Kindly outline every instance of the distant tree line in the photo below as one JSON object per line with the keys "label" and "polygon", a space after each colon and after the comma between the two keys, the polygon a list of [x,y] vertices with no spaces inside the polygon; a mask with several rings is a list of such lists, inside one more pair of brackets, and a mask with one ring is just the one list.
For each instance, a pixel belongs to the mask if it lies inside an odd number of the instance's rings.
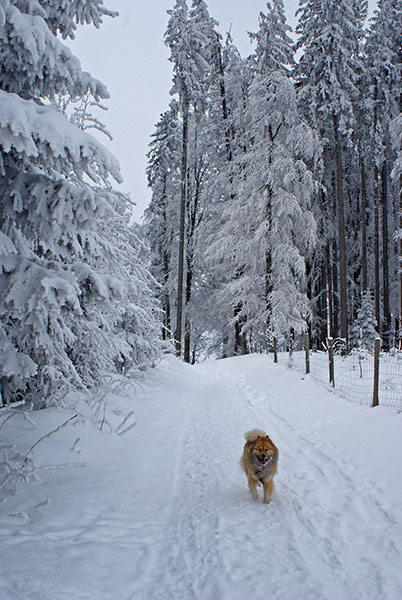
{"label": "distant tree line", "polygon": [[241,56],[229,35],[223,40],[204,0],[178,0],[170,13],[165,38],[173,68],[172,100],[156,126],[148,155],[148,177],[153,196],[146,212],[146,235],[151,247],[152,272],[160,285],[158,292],[164,315],[163,338],[175,340],[177,354],[189,362],[208,351],[224,356],[291,345],[308,329],[315,346],[320,347],[328,337],[344,339],[345,349],[370,342],[380,333],[384,351],[401,345],[402,283],[400,260],[402,253],[402,86],[402,1],[380,0],[373,18],[367,23],[367,2],[352,0],[301,0],[295,41],[290,37],[282,0],[272,0],[260,14],[258,32],[250,34],[255,49],[247,59]]}

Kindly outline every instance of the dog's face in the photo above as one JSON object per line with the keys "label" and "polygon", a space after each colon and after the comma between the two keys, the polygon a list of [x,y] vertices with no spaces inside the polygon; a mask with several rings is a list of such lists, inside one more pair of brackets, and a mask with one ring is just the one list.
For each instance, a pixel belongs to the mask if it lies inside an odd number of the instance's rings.
{"label": "dog's face", "polygon": [[259,465],[264,466],[270,462],[274,457],[274,449],[273,445],[271,441],[268,437],[258,437],[254,444],[252,451],[253,456],[255,464]]}

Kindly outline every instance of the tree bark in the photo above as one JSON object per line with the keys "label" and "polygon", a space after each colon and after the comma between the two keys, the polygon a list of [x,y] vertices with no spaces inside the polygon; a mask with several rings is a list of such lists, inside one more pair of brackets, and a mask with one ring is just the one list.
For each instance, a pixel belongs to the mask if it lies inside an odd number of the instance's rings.
{"label": "tree bark", "polygon": [[366,181],[364,160],[362,156],[360,156],[361,193],[361,266],[362,270],[361,285],[361,292],[367,291],[368,284],[367,261],[367,198]]}
{"label": "tree bark", "polygon": [[182,331],[183,307],[183,289],[184,267],[185,231],[185,218],[187,194],[187,165],[188,143],[188,126],[189,104],[186,90],[183,83],[182,111],[183,115],[182,148],[181,175],[181,190],[180,213],[179,238],[178,269],[177,296],[177,302],[176,325],[175,337],[176,355],[181,356]]}
{"label": "tree bark", "polygon": [[[169,294],[166,289],[164,296],[164,306],[165,314],[164,319],[165,323],[165,327],[163,331],[163,339],[165,340],[171,336],[170,332],[171,330],[171,322],[170,299]],[[169,256],[166,250],[163,256],[164,277],[165,287],[167,283],[169,278]]]}
{"label": "tree bark", "polygon": [[201,159],[200,164],[196,164],[194,169],[195,191],[192,204],[187,197],[187,219],[188,223],[187,232],[186,265],[186,278],[185,301],[185,329],[184,352],[183,357],[185,362],[190,363],[191,359],[191,323],[189,311],[192,293],[192,289],[194,266],[194,239],[195,233],[202,220],[202,211],[200,207],[202,184],[205,172],[205,168]]}
{"label": "tree bark", "polygon": [[340,139],[338,114],[333,113],[333,119],[335,142],[336,172],[336,185],[337,215],[338,237],[339,269],[339,289],[340,319],[340,334],[347,344],[348,338],[347,289],[346,256],[345,236],[344,215],[343,181],[342,164],[342,153]]}
{"label": "tree bark", "polygon": [[[401,342],[402,334],[401,330],[402,320],[402,273],[401,264],[399,261],[399,316],[397,317],[396,332],[397,339],[395,344],[396,348],[401,349]],[[399,230],[402,235],[402,176],[400,176],[399,181]],[[397,256],[400,262],[402,260],[402,236],[397,245]],[[399,112],[402,113],[402,93],[400,93],[399,98]]]}
{"label": "tree bark", "polygon": [[332,274],[332,287],[333,309],[333,315],[332,317],[334,338],[339,337],[339,303],[338,266],[337,259],[338,253],[337,244],[335,238],[332,241],[332,254],[331,258]]}
{"label": "tree bark", "polygon": [[[190,356],[191,334],[191,326],[189,314],[186,309],[185,321],[185,327],[184,350],[183,357],[185,362],[190,363]],[[186,308],[187,310],[190,303],[191,297],[192,275],[192,270],[191,265],[187,263],[186,284]]]}
{"label": "tree bark", "polygon": [[[380,310],[380,273],[379,250],[379,177],[377,164],[375,164],[374,169],[374,291],[375,313],[377,327],[377,331],[380,332],[381,317]],[[374,98],[373,96],[374,104],[373,133],[373,139],[375,140],[377,136],[378,110],[378,83],[376,80],[374,87]]]}
{"label": "tree bark", "polygon": [[325,341],[328,336],[328,311],[329,305],[328,298],[327,275],[327,271],[326,264],[322,260],[320,268],[320,284],[319,288],[320,298],[320,330],[318,343],[318,347],[321,347],[321,343]]}
{"label": "tree bark", "polygon": [[334,323],[334,304],[333,281],[333,275],[331,269],[333,263],[333,259],[331,262],[331,253],[330,242],[328,242],[326,251],[327,259],[326,263],[327,265],[327,285],[328,293],[327,291],[328,299],[328,329],[329,329],[327,337],[333,338],[335,330]]}
{"label": "tree bark", "polygon": [[222,108],[222,114],[225,125],[225,144],[228,161],[231,162],[233,157],[232,156],[232,152],[230,140],[230,133],[228,125],[228,121],[229,111],[228,111],[226,95],[225,76],[222,60],[221,47],[220,42],[217,36],[216,51],[216,57],[217,69],[219,76],[219,85],[221,98]]}
{"label": "tree bark", "polygon": [[378,195],[378,169],[375,165],[375,195],[374,218],[374,290],[375,310],[375,314],[377,325],[377,331],[380,331],[380,273],[379,250],[379,218]]}
{"label": "tree bark", "polygon": [[389,338],[391,326],[391,322],[389,296],[389,261],[388,218],[388,200],[387,161],[384,159],[381,172],[381,197],[382,219],[382,296],[383,304],[382,337],[383,347],[385,351],[389,350]]}
{"label": "tree bark", "polygon": [[162,303],[164,310],[164,326],[162,332],[162,338],[165,340],[171,337],[171,320],[170,297],[167,286],[170,274],[170,252],[171,238],[168,245],[166,237],[167,227],[167,212],[166,214],[167,196],[166,192],[167,186],[167,176],[165,173],[163,182],[162,199],[162,213],[164,224],[164,236],[165,243],[160,246],[160,253],[162,257],[163,266],[164,284],[165,288]]}

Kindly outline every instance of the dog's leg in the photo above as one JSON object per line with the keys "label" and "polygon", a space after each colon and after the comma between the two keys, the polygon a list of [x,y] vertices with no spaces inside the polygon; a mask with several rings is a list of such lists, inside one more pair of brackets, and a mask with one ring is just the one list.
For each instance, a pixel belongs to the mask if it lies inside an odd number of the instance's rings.
{"label": "dog's leg", "polygon": [[248,486],[253,499],[258,501],[257,483],[252,477],[248,476]]}
{"label": "dog's leg", "polygon": [[268,504],[270,502],[274,487],[274,485],[273,480],[263,481],[264,495],[263,502]]}

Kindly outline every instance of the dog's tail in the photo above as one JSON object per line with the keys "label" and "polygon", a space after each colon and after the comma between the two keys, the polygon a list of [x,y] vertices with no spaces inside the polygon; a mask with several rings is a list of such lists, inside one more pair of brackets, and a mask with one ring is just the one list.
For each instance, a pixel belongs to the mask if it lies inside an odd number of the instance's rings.
{"label": "dog's tail", "polygon": [[247,431],[244,436],[247,442],[253,442],[259,437],[265,437],[268,435],[263,430],[257,429],[252,429],[254,430]]}

